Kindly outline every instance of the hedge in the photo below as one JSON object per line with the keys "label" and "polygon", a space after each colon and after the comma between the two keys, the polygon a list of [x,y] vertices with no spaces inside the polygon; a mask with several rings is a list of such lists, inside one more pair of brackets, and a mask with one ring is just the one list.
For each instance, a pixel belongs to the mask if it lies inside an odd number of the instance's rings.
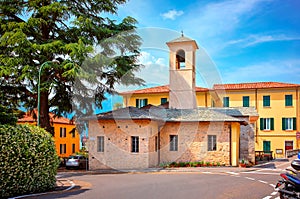
{"label": "hedge", "polygon": [[9,197],[26,194],[48,191],[54,188],[56,183],[56,177],[57,168],[59,163],[55,148],[53,139],[51,135],[43,129],[30,125],[17,125],[13,126],[7,125],[0,125],[0,182],[1,198]]}

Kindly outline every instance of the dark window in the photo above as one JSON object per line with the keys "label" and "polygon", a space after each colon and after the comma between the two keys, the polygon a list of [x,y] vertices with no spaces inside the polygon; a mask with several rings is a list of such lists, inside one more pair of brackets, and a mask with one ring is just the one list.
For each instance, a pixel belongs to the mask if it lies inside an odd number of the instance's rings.
{"label": "dark window", "polygon": [[167,99],[168,98],[161,98],[161,104],[164,104],[168,102]]}
{"label": "dark window", "polygon": [[243,96],[243,107],[249,107],[249,96]]}
{"label": "dark window", "polygon": [[223,97],[223,107],[229,107],[229,97]]}
{"label": "dark window", "polygon": [[60,144],[60,154],[66,154],[66,144]]}
{"label": "dark window", "polygon": [[282,130],[296,130],[296,118],[282,118]]}
{"label": "dark window", "polygon": [[136,107],[139,108],[143,107],[147,105],[148,105],[148,99],[136,99]]}
{"label": "dark window", "polygon": [[97,139],[97,152],[104,152],[104,136],[98,136]]}
{"label": "dark window", "polygon": [[178,135],[170,135],[170,151],[178,151]]}
{"label": "dark window", "polygon": [[270,96],[269,95],[267,96],[263,96],[263,106],[266,107],[270,107]]}
{"label": "dark window", "polygon": [[293,106],[293,99],[292,95],[285,95],[285,106]]}
{"label": "dark window", "polygon": [[139,137],[137,136],[132,136],[131,139],[132,143],[131,141],[131,152],[138,153],[139,151]]}
{"label": "dark window", "polygon": [[75,153],[75,148],[76,150],[75,145],[75,144],[72,144],[72,153]]}
{"label": "dark window", "polygon": [[260,130],[274,130],[274,118],[260,118]]}
{"label": "dark window", "polygon": [[61,139],[62,137],[66,137],[66,128],[60,127],[60,135]]}
{"label": "dark window", "polygon": [[185,51],[181,49],[182,50],[178,50],[176,54],[176,67],[177,69],[181,69],[185,68]]}
{"label": "dark window", "polygon": [[215,146],[217,146],[216,139],[216,135],[208,135],[208,151],[216,151],[217,147]]}

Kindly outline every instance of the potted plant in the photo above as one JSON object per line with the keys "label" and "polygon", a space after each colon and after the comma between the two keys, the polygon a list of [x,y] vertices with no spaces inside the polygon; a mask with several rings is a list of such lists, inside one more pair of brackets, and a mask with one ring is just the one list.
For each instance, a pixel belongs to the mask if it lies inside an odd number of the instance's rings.
{"label": "potted plant", "polygon": [[249,162],[247,161],[249,160],[241,159],[239,162],[239,167],[246,168]]}

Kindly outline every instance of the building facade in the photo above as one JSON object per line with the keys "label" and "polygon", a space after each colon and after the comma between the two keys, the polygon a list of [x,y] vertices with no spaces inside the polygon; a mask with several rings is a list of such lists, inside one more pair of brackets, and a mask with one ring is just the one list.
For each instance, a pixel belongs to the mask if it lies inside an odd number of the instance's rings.
{"label": "building facade", "polygon": [[[80,137],[79,133],[75,130],[75,124],[70,120],[66,118],[61,117],[57,117],[52,113],[50,113],[50,122],[54,130],[54,136],[53,136],[55,144],[56,151],[59,157],[64,158],[64,157],[68,157],[73,154],[79,151],[80,149]],[[17,123],[20,124],[25,124],[27,123],[33,125],[37,125],[37,112],[35,109],[34,111],[26,113],[23,118],[19,119]]]}
{"label": "building facade", "polygon": [[100,114],[95,118],[89,118],[89,137],[88,144],[90,159],[90,169],[126,169],[154,167],[165,162],[175,162],[198,161],[212,162],[227,165],[237,166],[240,159],[247,159],[254,163],[254,131],[253,127],[258,117],[256,110],[252,107],[240,108],[233,108],[225,107],[211,108],[216,98],[210,89],[195,86],[195,53],[198,48],[196,41],[183,36],[167,43],[170,50],[170,72],[169,76],[170,84],[141,90],[125,92],[121,94],[124,98],[125,108]]}

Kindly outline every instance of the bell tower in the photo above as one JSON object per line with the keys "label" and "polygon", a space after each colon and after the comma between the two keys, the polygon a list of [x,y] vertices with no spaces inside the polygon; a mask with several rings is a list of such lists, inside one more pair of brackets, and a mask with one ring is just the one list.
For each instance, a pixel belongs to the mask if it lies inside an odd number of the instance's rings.
{"label": "bell tower", "polygon": [[169,57],[169,84],[170,89],[169,94],[169,108],[184,109],[193,109],[197,108],[195,88],[195,57],[198,46],[195,40],[192,40],[186,37],[182,33],[181,37],[173,40],[166,43],[169,48],[170,52]]}

